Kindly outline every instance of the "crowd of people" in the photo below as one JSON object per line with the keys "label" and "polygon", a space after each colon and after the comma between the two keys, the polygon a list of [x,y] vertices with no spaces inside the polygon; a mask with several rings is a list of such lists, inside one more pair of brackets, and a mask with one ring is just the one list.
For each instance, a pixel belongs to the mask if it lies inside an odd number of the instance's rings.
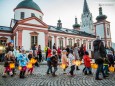
{"label": "crowd of people", "polygon": [[[44,49],[45,57],[45,59],[43,59],[42,50],[41,51],[41,46],[33,45],[30,51],[29,50],[29,54],[27,54],[23,47],[19,47],[15,49],[14,48],[12,43],[9,43],[7,47],[6,48],[6,53],[4,57],[4,70],[3,77],[5,77],[8,75],[12,76],[13,77],[16,73],[17,68],[18,68],[20,72],[19,77],[21,78],[25,78],[25,74],[27,71],[27,74],[33,74],[34,66],[35,66],[39,67],[39,63],[43,61],[43,60],[47,61],[47,69],[46,73],[47,75],[51,74],[53,77],[56,76],[56,71],[58,70],[58,66],[60,62],[61,63],[60,67],[63,69],[63,73],[71,76],[75,76],[74,71],[75,73],[75,69],[78,70],[80,70],[78,66],[80,65],[76,65],[77,60],[78,61],[81,62],[83,59],[84,65],[83,71],[84,75],[90,75],[94,74],[92,72],[91,64],[92,60],[90,59],[93,58],[89,56],[89,52],[87,51],[86,46],[85,44],[82,44],[80,48],[77,43],[73,44],[75,45],[71,47],[68,46],[62,49],[58,47],[57,49],[55,44],[54,42],[53,49],[50,49],[47,45]],[[104,78],[108,77],[109,73],[109,67],[114,67],[114,53],[111,48],[106,48],[103,43],[101,39],[98,36],[97,39],[93,42],[94,52],[94,56],[95,62],[98,66],[95,77],[96,80],[102,80],[99,76],[100,71],[103,75],[103,79]],[[67,73],[66,69],[68,68],[71,70]],[[36,62],[33,62],[34,61]]]}

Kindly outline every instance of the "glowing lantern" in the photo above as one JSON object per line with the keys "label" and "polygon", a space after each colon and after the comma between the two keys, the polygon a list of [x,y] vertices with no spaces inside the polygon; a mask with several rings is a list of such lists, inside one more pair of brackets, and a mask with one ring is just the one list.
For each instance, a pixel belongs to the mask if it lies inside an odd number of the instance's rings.
{"label": "glowing lantern", "polygon": [[33,57],[30,61],[30,63],[34,64],[38,61],[37,60],[36,61]]}
{"label": "glowing lantern", "polygon": [[94,63],[92,63],[91,66],[93,69],[97,69],[98,67],[98,65]]}
{"label": "glowing lantern", "polygon": [[81,65],[81,61],[77,60],[76,62],[74,59],[73,64],[77,65],[75,66],[80,66]]}
{"label": "glowing lantern", "polygon": [[32,68],[32,63],[28,63],[27,66],[27,68]]}
{"label": "glowing lantern", "polygon": [[68,66],[66,64],[62,64],[59,66],[63,69],[64,69]]}
{"label": "glowing lantern", "polygon": [[114,72],[114,67],[110,66],[109,69],[110,72]]}
{"label": "glowing lantern", "polygon": [[20,70],[22,70],[22,67],[20,66],[17,68]]}
{"label": "glowing lantern", "polygon": [[11,69],[15,68],[15,64],[14,63],[10,63],[9,65]]}

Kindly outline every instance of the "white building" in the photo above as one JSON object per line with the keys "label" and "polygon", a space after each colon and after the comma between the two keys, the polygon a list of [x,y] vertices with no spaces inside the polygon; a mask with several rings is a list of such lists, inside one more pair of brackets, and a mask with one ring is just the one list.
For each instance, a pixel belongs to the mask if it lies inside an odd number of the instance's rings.
{"label": "white building", "polygon": [[73,26],[74,29],[70,29],[64,28],[62,26],[61,20],[58,20],[57,26],[50,26],[43,21],[43,15],[44,15],[39,6],[32,0],[22,0],[24,1],[20,2],[14,10],[14,19],[11,20],[11,22],[10,27],[8,27],[0,26],[0,42],[9,42],[10,40],[14,40],[14,46],[24,46],[25,51],[26,50],[30,50],[32,45],[34,44],[41,45],[42,49],[42,51],[47,44],[51,49],[54,43],[55,43],[57,47],[66,47],[66,45],[70,45],[71,47],[74,43],[78,43],[80,47],[84,42],[86,45],[87,50],[91,51],[92,50],[93,50],[92,44],[95,39],[97,35],[101,36],[106,46],[111,46],[111,39],[110,26],[110,22],[106,21],[106,19],[102,13],[102,8],[100,8],[100,14],[97,18],[97,22],[93,24],[92,15],[89,10],[86,0],[84,0],[84,7],[82,17],[82,24],[80,29],[80,25],[77,22],[77,18],[75,18],[75,23]]}

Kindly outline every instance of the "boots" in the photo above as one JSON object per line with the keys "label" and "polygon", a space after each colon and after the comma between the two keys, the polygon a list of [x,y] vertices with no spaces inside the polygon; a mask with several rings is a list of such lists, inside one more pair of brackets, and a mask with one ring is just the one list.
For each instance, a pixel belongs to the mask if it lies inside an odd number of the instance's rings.
{"label": "boots", "polygon": [[86,75],[88,75],[86,70],[84,73]]}
{"label": "boots", "polygon": [[78,66],[76,66],[76,70],[80,70]]}

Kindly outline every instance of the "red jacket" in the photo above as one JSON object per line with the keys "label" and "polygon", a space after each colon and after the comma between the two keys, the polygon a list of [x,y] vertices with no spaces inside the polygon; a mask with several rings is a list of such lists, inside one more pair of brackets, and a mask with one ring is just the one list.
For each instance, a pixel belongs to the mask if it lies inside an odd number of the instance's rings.
{"label": "red jacket", "polygon": [[91,65],[90,61],[91,61],[89,56],[88,55],[84,55],[83,58],[85,67],[91,67]]}

